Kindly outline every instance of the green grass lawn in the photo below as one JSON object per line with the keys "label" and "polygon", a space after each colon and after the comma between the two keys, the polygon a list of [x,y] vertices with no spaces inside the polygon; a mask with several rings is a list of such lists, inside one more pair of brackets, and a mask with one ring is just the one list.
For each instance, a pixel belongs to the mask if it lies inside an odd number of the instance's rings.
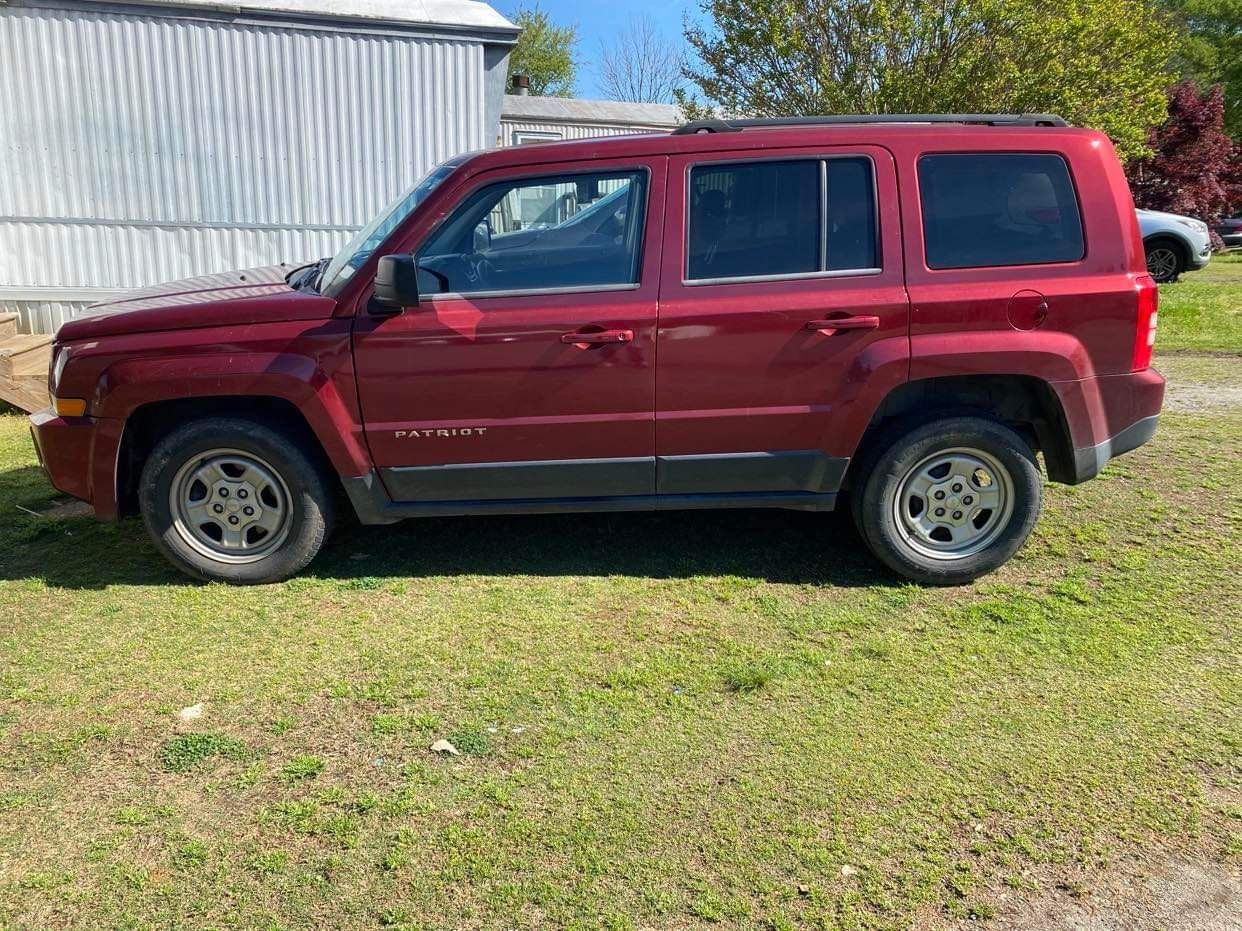
{"label": "green grass lawn", "polygon": [[[162,563],[133,520],[116,527],[30,516],[55,498],[37,470],[23,419],[0,416],[0,927],[460,928],[633,927],[901,928],[991,915],[1016,897],[1059,886],[1085,896],[1110,868],[1174,851],[1215,859],[1239,856],[1239,720],[1242,692],[1236,624],[1242,612],[1242,413],[1166,415],[1156,440],[1081,488],[1053,487],[1032,543],[1003,571],[964,590],[926,590],[896,583],[873,565],[843,517],[770,512],[430,520],[390,528],[346,529],[301,579],[251,590],[189,584]],[[1197,363],[1195,377],[1229,376],[1232,358]],[[428,752],[441,737],[462,751],[456,758]],[[203,717],[185,724],[176,711],[202,701]]]}
{"label": "green grass lawn", "polygon": [[1215,255],[1205,270],[1183,274],[1178,282],[1160,286],[1159,327],[1157,345],[1159,351],[1178,351],[1182,350],[1242,353],[1242,252]]}

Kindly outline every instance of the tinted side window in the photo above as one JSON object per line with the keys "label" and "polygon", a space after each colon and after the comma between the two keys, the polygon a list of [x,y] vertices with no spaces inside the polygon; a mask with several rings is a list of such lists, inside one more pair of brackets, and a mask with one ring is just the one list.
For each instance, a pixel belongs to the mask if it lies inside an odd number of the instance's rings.
{"label": "tinted side window", "polygon": [[1078,261],[1084,255],[1083,233],[1078,206],[1066,163],[1059,155],[1043,154],[952,154],[923,156],[918,166],[927,265],[934,269],[1021,265]]}
{"label": "tinted side window", "polygon": [[688,221],[688,281],[803,274],[831,271],[871,270],[879,267],[873,171],[869,158],[858,157],[699,166],[691,170]]}
{"label": "tinted side window", "polygon": [[521,179],[489,185],[468,198],[417,252],[421,294],[529,291],[638,283],[646,194],[646,172],[632,171]]}
{"label": "tinted side window", "polygon": [[818,271],[820,260],[820,232],[819,161],[808,160],[701,166],[693,168],[690,175],[688,221],[688,278],[694,280],[790,274]]}
{"label": "tinted side window", "polygon": [[870,269],[879,267],[877,244],[877,228],[873,186],[873,174],[870,160],[863,158],[837,158],[826,160],[827,195],[826,270]]}

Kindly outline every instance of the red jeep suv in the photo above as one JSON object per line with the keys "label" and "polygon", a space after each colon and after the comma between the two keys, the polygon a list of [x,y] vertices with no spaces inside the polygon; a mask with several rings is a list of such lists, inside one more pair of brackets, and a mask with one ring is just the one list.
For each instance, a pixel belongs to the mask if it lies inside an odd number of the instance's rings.
{"label": "red jeep suv", "polygon": [[1041,508],[1040,452],[1050,481],[1078,484],[1154,434],[1165,382],[1150,366],[1158,306],[1126,180],[1108,138],[1047,115],[908,115],[696,122],[669,133],[525,146],[460,156],[434,169],[329,259],[292,270],[269,268],[182,281],[97,306],[59,330],[49,380],[54,407],[31,417],[38,451],[57,489],[90,502],[104,520],[140,510],[156,546],[194,577],[252,584],[290,577],[316,556],[343,500],[369,525],[417,516],[750,507],[830,510],[847,495],[863,539],[878,558],[902,576],[936,585],[966,582],[1001,565],[1027,540]]}

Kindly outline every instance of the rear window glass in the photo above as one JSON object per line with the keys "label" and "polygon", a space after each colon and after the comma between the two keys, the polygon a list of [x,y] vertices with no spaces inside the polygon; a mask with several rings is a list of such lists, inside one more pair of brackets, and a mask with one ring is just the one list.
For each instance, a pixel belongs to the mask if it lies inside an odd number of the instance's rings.
{"label": "rear window glass", "polygon": [[713,280],[839,272],[870,272],[878,266],[877,227],[872,164],[865,156],[722,164],[694,167],[690,175],[687,280]]}
{"label": "rear window glass", "polygon": [[820,270],[819,162],[807,160],[696,167],[692,170],[690,184],[688,278],[709,279],[794,274]]}
{"label": "rear window glass", "polygon": [[929,268],[944,269],[1075,262],[1084,256],[1084,242],[1080,214],[1065,159],[1053,154],[945,154],[922,156],[918,165],[926,257]]}
{"label": "rear window glass", "polygon": [[872,165],[866,158],[835,158],[826,161],[827,196],[828,211],[826,235],[826,271],[838,271],[856,269],[870,269],[878,267],[876,210],[874,201]]}

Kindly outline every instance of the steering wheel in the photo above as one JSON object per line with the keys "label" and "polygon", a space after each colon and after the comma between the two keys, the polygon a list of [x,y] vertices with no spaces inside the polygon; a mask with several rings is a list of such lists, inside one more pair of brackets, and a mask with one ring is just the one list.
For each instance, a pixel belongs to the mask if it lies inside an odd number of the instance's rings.
{"label": "steering wheel", "polygon": [[463,258],[463,273],[467,281],[474,286],[481,285],[490,278],[493,266],[487,258],[478,252]]}

